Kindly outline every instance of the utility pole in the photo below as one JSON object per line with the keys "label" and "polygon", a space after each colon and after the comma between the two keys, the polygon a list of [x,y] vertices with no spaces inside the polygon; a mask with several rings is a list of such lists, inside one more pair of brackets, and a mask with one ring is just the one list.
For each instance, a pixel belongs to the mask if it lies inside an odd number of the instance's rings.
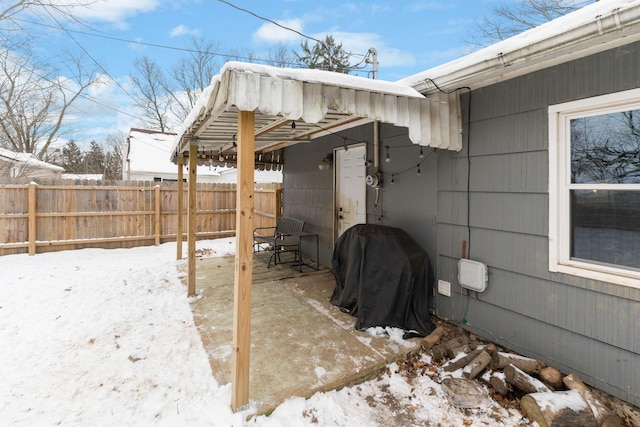
{"label": "utility pole", "polygon": [[372,65],[372,75],[374,80],[378,80],[378,64],[379,66],[377,55],[377,50],[372,47],[368,49],[368,53],[371,55],[371,59],[366,59],[366,63],[368,63]]}

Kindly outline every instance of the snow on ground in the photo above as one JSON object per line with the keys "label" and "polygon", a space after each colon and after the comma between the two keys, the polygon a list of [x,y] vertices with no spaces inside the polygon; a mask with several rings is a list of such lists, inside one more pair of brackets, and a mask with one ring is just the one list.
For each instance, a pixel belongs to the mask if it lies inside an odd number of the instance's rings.
{"label": "snow on ground", "polygon": [[[305,426],[353,426],[412,425],[418,419],[420,425],[522,425],[520,413],[510,413],[497,406],[477,412],[465,412],[451,407],[438,384],[425,375],[411,380],[399,373],[396,365],[390,365],[386,376],[357,386],[315,395],[308,400],[293,397],[284,403],[271,415],[246,419],[256,405],[236,415],[230,411],[231,384],[218,385],[212,376],[208,360],[193,322],[185,287],[180,280],[177,266],[185,261],[175,261],[175,243],[158,246],[127,249],[86,249],[34,255],[11,255],[0,258],[0,426],[114,426]],[[233,238],[198,242],[198,246],[214,257],[234,252]]]}

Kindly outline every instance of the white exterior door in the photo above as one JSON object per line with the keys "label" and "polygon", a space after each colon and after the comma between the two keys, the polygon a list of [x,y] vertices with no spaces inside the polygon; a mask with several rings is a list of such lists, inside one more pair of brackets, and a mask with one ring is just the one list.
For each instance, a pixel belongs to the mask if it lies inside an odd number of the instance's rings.
{"label": "white exterior door", "polygon": [[347,150],[343,148],[336,149],[334,155],[335,160],[336,186],[336,220],[337,228],[336,238],[353,225],[366,223],[366,167],[365,163],[366,159],[366,144],[357,144],[359,145],[349,146]]}

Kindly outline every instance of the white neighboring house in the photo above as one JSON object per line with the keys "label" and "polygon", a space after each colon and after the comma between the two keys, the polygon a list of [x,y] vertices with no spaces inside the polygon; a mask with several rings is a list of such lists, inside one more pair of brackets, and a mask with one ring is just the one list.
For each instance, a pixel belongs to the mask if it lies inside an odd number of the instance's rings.
{"label": "white neighboring house", "polygon": [[[126,142],[122,147],[123,171],[123,180],[161,181],[177,181],[178,167],[170,161],[171,151],[175,142],[176,134],[151,130],[132,128]],[[237,169],[214,166],[198,166],[197,173],[197,181],[201,183],[237,183]],[[282,183],[282,171],[255,171],[255,183]],[[187,178],[186,167],[183,179]]]}
{"label": "white neighboring house", "polygon": [[64,168],[38,159],[33,153],[20,153],[0,148],[0,177],[23,178],[60,178],[64,170]]}

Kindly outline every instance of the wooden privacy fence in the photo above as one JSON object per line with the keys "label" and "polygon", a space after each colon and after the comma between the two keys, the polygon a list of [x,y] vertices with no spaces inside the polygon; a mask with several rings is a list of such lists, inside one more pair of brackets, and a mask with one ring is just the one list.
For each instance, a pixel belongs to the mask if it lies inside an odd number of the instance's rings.
{"label": "wooden privacy fence", "polygon": [[[0,185],[0,255],[57,251],[90,247],[113,248],[122,248],[164,243],[176,240],[178,188],[176,182],[120,182],[98,183],[94,182],[90,184],[10,184]],[[198,184],[196,200],[196,235],[198,239],[226,237],[235,235],[236,184]],[[256,227],[273,226],[281,210],[281,184],[256,184],[254,220]],[[185,183],[183,198],[183,224],[187,224],[188,189]],[[186,229],[183,225],[183,240],[186,240]]]}

